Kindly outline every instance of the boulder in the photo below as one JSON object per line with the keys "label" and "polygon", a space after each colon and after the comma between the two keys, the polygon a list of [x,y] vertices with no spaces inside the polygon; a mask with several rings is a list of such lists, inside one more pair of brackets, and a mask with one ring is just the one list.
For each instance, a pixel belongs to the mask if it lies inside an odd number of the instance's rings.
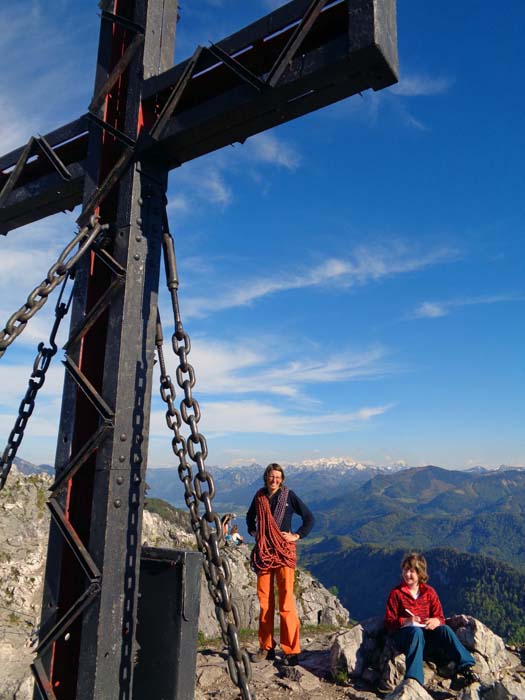
{"label": "boulder", "polygon": [[[455,674],[454,663],[438,667],[434,663],[424,662],[425,687],[432,693],[448,692],[457,695],[463,700],[525,700],[525,672],[518,656],[507,649],[502,639],[475,618],[464,615],[458,615],[446,621],[476,658],[476,670],[481,677],[481,683],[455,691],[451,679]],[[388,698],[422,698],[429,694],[420,695],[421,686],[415,681],[404,681],[405,667],[405,658],[394,646],[390,637],[385,634],[381,618],[373,618],[336,635],[331,649],[330,664],[333,679],[347,678],[357,683],[361,682],[376,687],[379,683],[386,689],[393,689]],[[412,692],[417,685],[417,693]]]}
{"label": "boulder", "polygon": [[[0,699],[30,700],[33,682],[29,668],[33,657],[33,650],[30,645],[39,622],[45,558],[49,525],[49,512],[45,505],[52,480],[46,473],[25,476],[13,467],[0,500],[0,562],[2,573],[0,580],[0,664],[2,671],[0,687]],[[336,597],[308,573],[299,569],[296,578],[297,606],[302,625],[347,624],[348,614]],[[259,609],[256,591],[256,577],[249,567],[249,546],[225,546],[223,550],[229,560],[233,582],[231,593],[238,607],[241,628],[257,629]],[[169,522],[157,514],[144,510],[142,540],[150,546],[187,550],[196,548],[194,535],[177,522]],[[218,638],[220,634],[213,603],[203,575],[201,585],[201,606],[198,629],[205,638]],[[275,625],[278,629],[278,613]]]}
{"label": "boulder", "polygon": [[413,679],[407,679],[398,685],[394,691],[385,697],[389,700],[432,700],[432,696],[418,682]]}

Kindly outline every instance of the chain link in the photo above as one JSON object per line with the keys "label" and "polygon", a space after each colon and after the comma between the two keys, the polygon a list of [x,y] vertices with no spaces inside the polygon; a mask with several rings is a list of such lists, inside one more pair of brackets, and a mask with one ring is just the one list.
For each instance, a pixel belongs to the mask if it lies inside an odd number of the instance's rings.
{"label": "chain link", "polygon": [[67,303],[61,302],[69,279],[71,275],[68,271],[64,277],[62,288],[55,309],[55,320],[50,335],[47,348],[43,342],[39,343],[37,355],[33,364],[33,369],[29,379],[26,393],[20,404],[17,418],[8,439],[6,447],[0,460],[0,491],[4,488],[7,479],[18,450],[22,442],[27,424],[34,410],[37,395],[45,381],[47,372],[54,356],[57,352],[56,337],[62,320],[68,312],[72,297],[72,288]]}
{"label": "chain link", "polygon": [[[160,315],[157,316],[156,346],[160,369],[160,394],[167,406],[165,422],[173,433],[172,448],[179,462],[178,473],[184,487],[185,500],[189,510],[192,528],[195,534],[199,550],[204,556],[203,567],[224,643],[229,647],[228,667],[232,681],[240,689],[243,700],[255,700],[249,686],[251,679],[251,666],[248,654],[239,644],[240,615],[237,605],[230,597],[231,569],[227,558],[220,549],[223,538],[220,518],[211,505],[215,490],[213,478],[204,465],[208,454],[206,439],[199,431],[198,426],[201,414],[198,402],[192,395],[192,390],[195,385],[195,372],[187,357],[191,350],[190,338],[183,328],[178,301],[178,283],[173,239],[168,229],[166,216],[164,222],[163,245],[168,287],[171,297],[175,328],[172,338],[172,347],[180,362],[176,372],[177,383],[184,393],[179,410],[176,406],[174,384],[167,373],[163,350],[163,337]],[[183,422],[190,428],[190,434],[186,441],[180,431]],[[196,466],[195,476],[187,458],[187,454]],[[204,504],[204,514],[199,513],[200,503]]]}
{"label": "chain link", "polygon": [[[46,302],[49,295],[64,279],[67,274],[91,246],[102,230],[107,229],[109,225],[100,225],[97,215],[93,215],[90,219],[88,224],[79,230],[75,236],[63,250],[55,263],[51,266],[45,279],[29,295],[24,305],[9,317],[4,329],[0,333],[0,358],[3,356],[8,346],[21,334],[28,322]],[[76,252],[71,254],[77,246],[79,246]]]}

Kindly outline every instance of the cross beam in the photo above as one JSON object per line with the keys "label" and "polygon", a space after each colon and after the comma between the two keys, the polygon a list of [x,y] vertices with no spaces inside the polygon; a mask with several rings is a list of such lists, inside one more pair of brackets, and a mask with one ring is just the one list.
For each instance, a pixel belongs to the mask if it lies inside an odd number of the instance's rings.
{"label": "cross beam", "polygon": [[[145,124],[138,139],[137,156],[142,160],[152,160],[170,170],[188,161],[232,143],[241,142],[255,134],[367,89],[379,90],[397,82],[397,57],[395,0],[327,0],[312,26],[300,25],[312,0],[294,0],[218,43],[200,50],[196,60],[189,59],[144,81],[142,88],[142,109],[155,120],[163,114],[163,128],[152,136],[148,131],[154,124]],[[9,182],[10,175],[24,156],[24,146],[0,158],[0,202],[0,233],[5,234],[10,230],[57,212],[72,209],[82,201],[82,197],[90,118],[89,112],[80,118],[45,135],[45,140],[70,175],[67,180],[52,161],[39,153]]]}

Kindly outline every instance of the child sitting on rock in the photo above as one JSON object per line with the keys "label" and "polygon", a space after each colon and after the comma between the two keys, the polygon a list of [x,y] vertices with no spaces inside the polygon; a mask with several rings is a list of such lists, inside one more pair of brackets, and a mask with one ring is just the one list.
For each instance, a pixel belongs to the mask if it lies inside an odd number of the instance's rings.
{"label": "child sitting on rock", "polygon": [[424,686],[423,663],[424,652],[442,657],[454,662],[463,686],[480,681],[479,677],[471,668],[475,665],[475,659],[462,644],[452,629],[446,625],[441,603],[435,590],[428,583],[427,563],[423,554],[411,553],[404,556],[401,564],[402,582],[389,593],[384,621],[387,629],[392,633],[394,645],[406,656],[406,669],[405,678],[413,678]]}

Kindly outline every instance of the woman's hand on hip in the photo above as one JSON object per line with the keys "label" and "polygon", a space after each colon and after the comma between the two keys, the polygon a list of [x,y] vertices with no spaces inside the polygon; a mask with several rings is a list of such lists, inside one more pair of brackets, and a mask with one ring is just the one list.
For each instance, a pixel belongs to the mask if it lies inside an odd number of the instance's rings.
{"label": "woman's hand on hip", "polygon": [[294,543],[299,539],[299,535],[294,533],[286,532],[281,531],[281,534],[286,541],[290,543]]}

